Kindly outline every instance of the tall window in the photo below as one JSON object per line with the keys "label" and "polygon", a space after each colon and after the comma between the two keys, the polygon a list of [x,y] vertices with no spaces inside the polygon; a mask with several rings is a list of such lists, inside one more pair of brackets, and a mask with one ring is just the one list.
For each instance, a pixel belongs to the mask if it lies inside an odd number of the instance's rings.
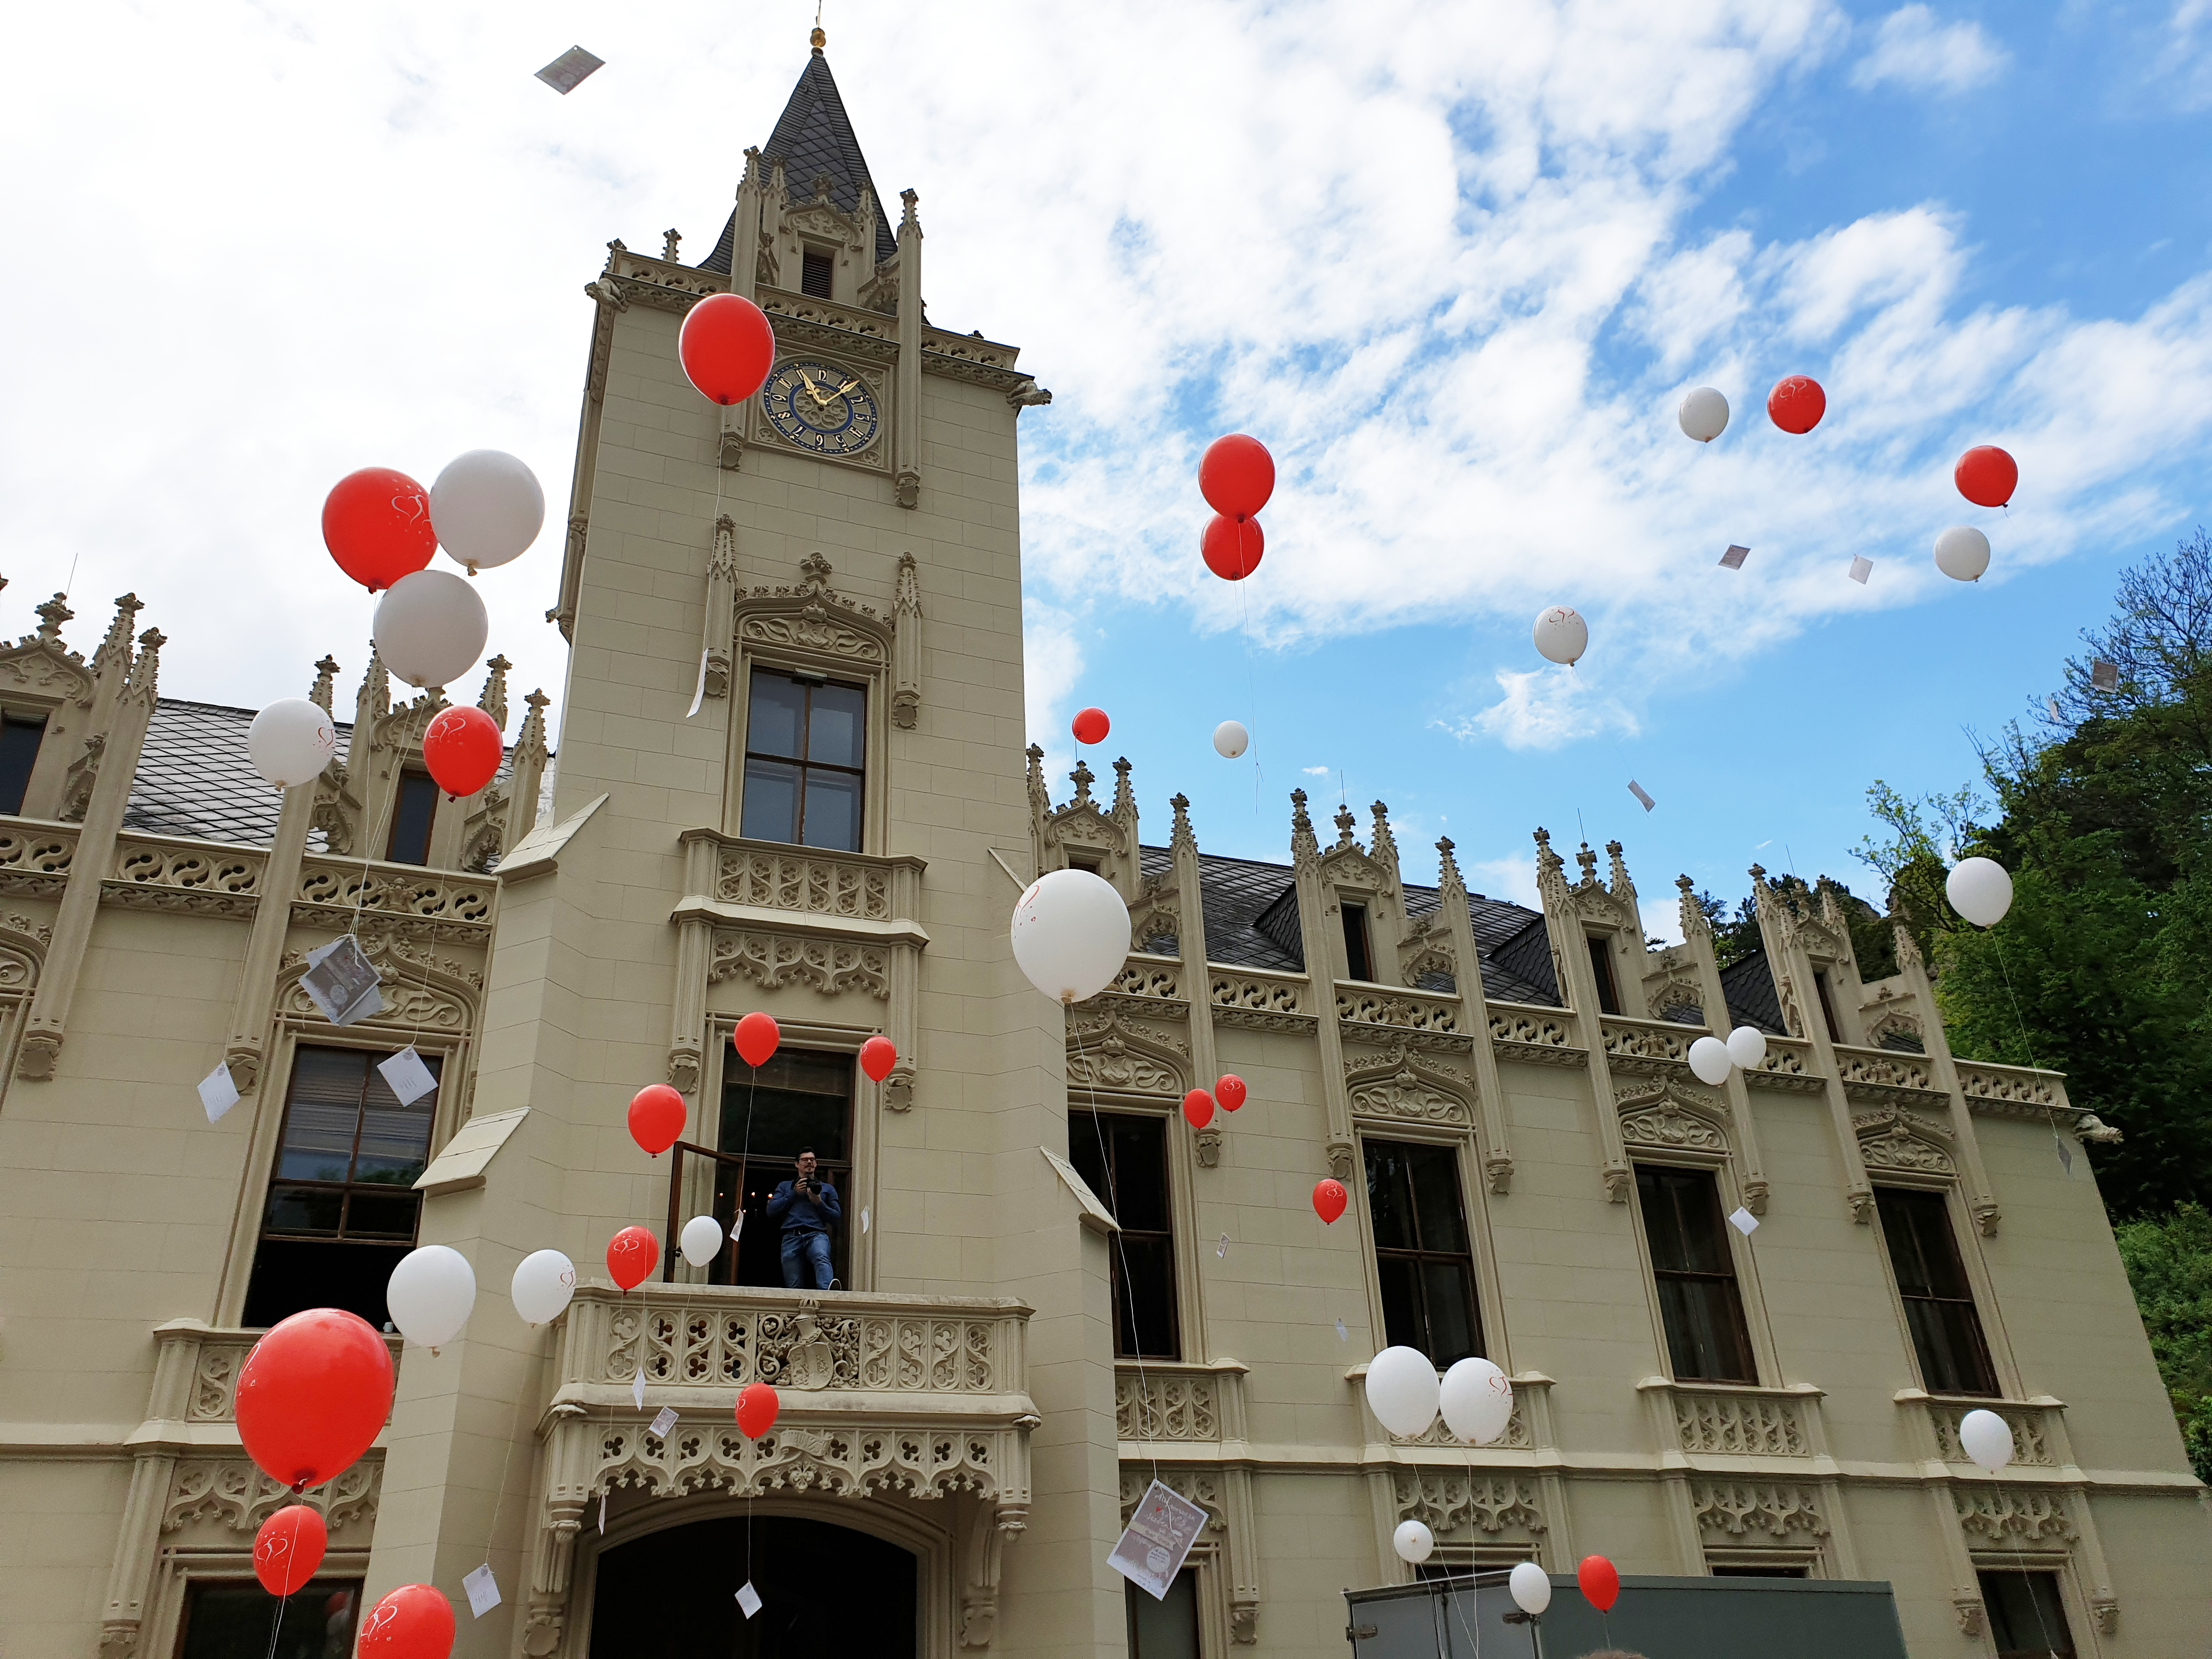
{"label": "tall window", "polygon": [[1814,975],[1814,985],[1827,1036],[1832,1043],[1841,1042],[1838,1025],[1836,1018],[1828,976],[1825,970],[1816,969]]}
{"label": "tall window", "polygon": [[1441,1368],[1483,1351],[1469,1235],[1462,1200],[1455,1154],[1448,1147],[1370,1139],[1364,1143],[1365,1171],[1388,1343],[1415,1347]]}
{"label": "tall window", "polygon": [[855,1063],[852,1056],[781,1048],[757,1073],[738,1058],[732,1044],[725,1051],[718,1170],[713,1211],[726,1232],[740,1207],[745,1213],[733,1261],[726,1249],[709,1276],[713,1282],[770,1286],[782,1285],[780,1225],[766,1218],[765,1207],[779,1183],[793,1178],[797,1155],[811,1148],[817,1156],[817,1176],[835,1188],[847,1214],[844,1223],[830,1228],[832,1270],[841,1285],[850,1284],[849,1242],[858,1215],[849,1191],[852,1091]]}
{"label": "tall window", "polygon": [[42,743],[46,723],[45,715],[31,716],[9,713],[0,716],[0,813],[13,815],[21,812],[23,799]]}
{"label": "tall window", "polygon": [[279,1620],[280,1603],[252,1581],[195,1581],[189,1585],[177,1652],[179,1659],[231,1659],[237,1655],[272,1656],[272,1659],[318,1659],[351,1652],[362,1591],[362,1580],[317,1577],[291,1596],[290,1617]]}
{"label": "tall window", "polygon": [[1346,951],[1348,977],[1353,981],[1370,981],[1374,979],[1366,908],[1362,904],[1343,903],[1340,908]]}
{"label": "tall window", "polygon": [[760,668],[751,673],[741,833],[744,837],[855,852],[860,848],[866,707],[866,690],[858,686],[811,681]]}
{"label": "tall window", "polygon": [[427,864],[439,790],[428,774],[408,770],[401,772],[394,800],[392,825],[386,856],[388,861],[418,866]]}
{"label": "tall window", "polygon": [[1079,1110],[1069,1113],[1069,1160],[1114,1214],[1121,1231],[1109,1243],[1116,1357],[1174,1359],[1180,1356],[1164,1121],[1158,1117]]}
{"label": "tall window", "polygon": [[1638,1189],[1674,1376],[1677,1379],[1756,1382],[1756,1371],[1714,1175],[1707,1170],[1639,1164],[1636,1170]]}
{"label": "tall window", "polygon": [[831,297],[834,270],[834,256],[829,252],[807,247],[802,252],[801,292],[811,296],[827,298]]}
{"label": "tall window", "polygon": [[1587,938],[1588,950],[1596,984],[1599,1008],[1602,1014],[1618,1016],[1621,1012],[1613,972],[1609,945],[1605,938],[1593,935]]}
{"label": "tall window", "polygon": [[2075,1653],[2056,1573],[1999,1571],[1978,1572],[1978,1580],[1998,1659],[2073,1659]]}
{"label": "tall window", "polygon": [[1200,1659],[1194,1570],[1187,1567],[1178,1573],[1165,1597],[1158,1600],[1131,1581],[1125,1587],[1129,1659]]}
{"label": "tall window", "polygon": [[[392,1268],[415,1244],[421,1197],[411,1188],[426,1166],[438,1089],[403,1107],[375,1067],[386,1053],[302,1046],[295,1053],[276,1168],[270,1182],[244,1313],[246,1326],[266,1327],[308,1307],[330,1306],[349,1310],[380,1329],[388,1321],[384,1293]],[[436,1075],[442,1059],[425,1054],[424,1062]]]}
{"label": "tall window", "polygon": [[1881,1227],[1925,1389],[1930,1393],[1995,1397],[1999,1393],[1972,1294],[1956,1244],[1943,1193],[1878,1186],[1875,1195]]}

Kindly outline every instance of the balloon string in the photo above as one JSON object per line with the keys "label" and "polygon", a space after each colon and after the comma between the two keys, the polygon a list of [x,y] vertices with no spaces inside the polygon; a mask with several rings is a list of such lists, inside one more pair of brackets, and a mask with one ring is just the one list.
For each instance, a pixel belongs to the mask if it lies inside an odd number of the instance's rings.
{"label": "balloon string", "polygon": [[[280,1598],[276,1617],[272,1624],[271,1638],[268,1653],[268,1659],[275,1659],[285,1612],[289,1601],[290,1591],[289,1588]],[[288,1566],[284,1581],[289,1586],[291,1575]]]}
{"label": "balloon string", "polygon": [[[515,1444],[521,1432],[521,1416],[527,1400],[541,1383],[545,1354],[538,1356],[540,1376],[533,1376],[530,1393],[519,1392],[516,1404],[515,1419],[508,1440],[486,1547],[486,1565],[489,1564],[490,1556],[496,1544],[497,1529]],[[550,1349],[551,1339],[551,1327],[545,1327],[545,1345]]]}
{"label": "balloon string", "polygon": [[[2033,1042],[2010,979],[2001,943],[1991,932],[1991,941],[1998,957],[2001,971],[2021,1037],[2023,1048],[2028,1055],[2031,1069],[2039,1072],[2042,1069],[2035,1055]],[[2055,1147],[2058,1148],[2063,1166],[2064,1163],[2064,1144],[2057,1126],[2055,1103],[2046,1103],[2046,1120],[2053,1135]]]}
{"label": "balloon string", "polygon": [[[1133,1304],[1134,1286],[1121,1227],[1114,1164],[1107,1148],[1098,1112],[1094,1084],[1085,1083],[1091,1120],[1099,1150],[1101,1167],[1107,1181],[1109,1206],[1115,1218],[1114,1241],[1121,1269],[1125,1309],[1128,1320],[1133,1359],[1138,1374],[1139,1396],[1132,1414],[1132,1431],[1142,1430],[1150,1397]],[[1073,1003],[1062,1005],[1067,1014],[1066,1027],[1074,1039],[1086,1078],[1091,1073],[1083,1045],[1080,1021],[1073,1017]],[[1151,1458],[1152,1480],[1158,1482],[1158,1466],[1156,1451]]]}
{"label": "balloon string", "polygon": [[1260,814],[1261,793],[1264,777],[1257,751],[1256,688],[1249,594],[1240,579],[1238,587],[1243,606],[1245,652],[1248,674],[1248,704],[1249,735],[1253,746],[1255,776],[1255,818]]}

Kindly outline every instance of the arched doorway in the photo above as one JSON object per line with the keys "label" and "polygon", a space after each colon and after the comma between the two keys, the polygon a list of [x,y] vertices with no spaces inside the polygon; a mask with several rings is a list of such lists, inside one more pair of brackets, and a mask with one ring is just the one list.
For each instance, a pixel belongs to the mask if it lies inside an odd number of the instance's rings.
{"label": "arched doorway", "polygon": [[[787,1516],[734,1516],[701,1521],[653,1533],[604,1552],[599,1558],[592,1623],[590,1659],[663,1659],[671,1653],[749,1659],[817,1659],[838,1654],[867,1654],[873,1659],[917,1659],[916,1557],[893,1543],[829,1522]],[[748,1621],[734,1598],[749,1577],[763,1601],[760,1612]]]}

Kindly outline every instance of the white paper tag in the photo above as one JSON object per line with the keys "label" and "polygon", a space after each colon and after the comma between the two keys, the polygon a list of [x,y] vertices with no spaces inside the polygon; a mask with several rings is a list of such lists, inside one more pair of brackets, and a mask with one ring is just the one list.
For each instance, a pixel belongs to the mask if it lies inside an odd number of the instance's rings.
{"label": "white paper tag", "polygon": [[227,1060],[219,1063],[198,1085],[198,1092],[210,1124],[218,1121],[240,1098]]}
{"label": "white paper tag", "polygon": [[1731,1224],[1736,1227],[1739,1231],[1747,1237],[1760,1225],[1759,1220],[1746,1208],[1740,1206],[1728,1218]]}
{"label": "white paper tag", "polygon": [[1751,550],[1744,545],[1730,544],[1727,548],[1718,562],[1721,567],[1735,569],[1741,569]]}
{"label": "white paper tag", "polygon": [[1863,556],[1854,556],[1849,572],[1851,580],[1863,585],[1867,584],[1873,567],[1872,562]]}
{"label": "white paper tag", "polygon": [[632,1392],[635,1407],[641,1410],[644,1401],[646,1388],[645,1374],[641,1365],[638,1369],[634,1378]]}
{"label": "white paper tag", "polygon": [[1335,1321],[1334,1328],[1340,1341],[1348,1341],[1348,1334],[1346,1327],[1342,1320],[1340,1318]]}
{"label": "white paper tag", "polygon": [[750,1580],[736,1592],[736,1600],[747,1620],[757,1614],[763,1605],[763,1600]]}
{"label": "white paper tag", "polygon": [[1137,1505],[1128,1523],[1109,1557],[1109,1565],[1158,1600],[1164,1601],[1206,1519],[1204,1510],[1156,1480]]}
{"label": "white paper tag", "polygon": [[1628,790],[1648,813],[1656,807],[1656,800],[1632,778],[1627,784]]}
{"label": "white paper tag", "polygon": [[603,1536],[605,1528],[608,1498],[607,1490],[603,1488],[599,1495],[598,1522],[598,1532]]}
{"label": "white paper tag", "polygon": [[491,1566],[487,1562],[467,1575],[463,1581],[473,1616],[479,1619],[501,1604],[501,1598]]}
{"label": "white paper tag", "polygon": [[411,1044],[379,1063],[377,1069],[402,1106],[407,1106],[435,1090],[438,1081]]}
{"label": "white paper tag", "polygon": [[702,649],[696,686],[694,697],[685,716],[687,720],[696,715],[702,703],[710,652]]}
{"label": "white paper tag", "polygon": [[729,1237],[733,1245],[738,1241],[745,1218],[744,1211],[740,1210],[736,1214],[729,1231]]}
{"label": "white paper tag", "polygon": [[1217,1259],[1224,1258],[1228,1250],[1230,1240],[1228,1235],[1224,1233],[1220,1236],[1219,1242],[1217,1249]]}
{"label": "white paper tag", "polygon": [[381,1011],[384,1006],[377,972],[356,939],[349,933],[307,953],[307,967],[299,982],[324,1016],[334,1026],[345,1026]]}
{"label": "white paper tag", "polygon": [[664,1407],[658,1413],[650,1425],[649,1432],[656,1438],[665,1439],[678,1419],[678,1414],[671,1407]]}
{"label": "white paper tag", "polygon": [[2073,1153],[2062,1137],[2057,1140],[2057,1153],[2065,1174],[2069,1179],[2073,1163]]}

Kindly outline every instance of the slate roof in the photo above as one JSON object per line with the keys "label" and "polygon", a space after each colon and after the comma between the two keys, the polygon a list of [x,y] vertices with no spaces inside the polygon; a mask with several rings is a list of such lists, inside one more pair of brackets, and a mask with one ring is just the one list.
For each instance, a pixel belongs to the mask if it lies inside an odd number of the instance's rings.
{"label": "slate roof", "polygon": [[1723,969],[1720,975],[1731,1024],[1753,1024],[1768,1035],[1787,1036],[1770,964],[1763,951],[1755,951]]}
{"label": "slate roof", "polygon": [[[1292,872],[1291,866],[1200,853],[1199,860],[1206,933],[1206,955],[1210,962],[1280,972],[1304,972]],[[1498,1000],[1549,1006],[1560,1006],[1541,913],[1517,904],[1471,894],[1468,901],[1486,997]],[[1442,902],[1438,889],[1407,884],[1403,888],[1408,915],[1414,918],[1437,914]],[[1164,875],[1172,869],[1172,851],[1166,847],[1141,846],[1139,867],[1146,875]]]}
{"label": "slate roof", "polygon": [[[877,202],[875,261],[879,264],[896,253],[896,241],[881,193],[876,190],[823,52],[817,47],[812,53],[763,151],[764,160],[782,160],[787,186],[795,203],[813,200],[816,179],[828,177],[832,204],[848,214],[857,212],[860,187],[866,185]],[[734,241],[734,210],[713,251],[696,269],[727,274],[730,270]]]}

